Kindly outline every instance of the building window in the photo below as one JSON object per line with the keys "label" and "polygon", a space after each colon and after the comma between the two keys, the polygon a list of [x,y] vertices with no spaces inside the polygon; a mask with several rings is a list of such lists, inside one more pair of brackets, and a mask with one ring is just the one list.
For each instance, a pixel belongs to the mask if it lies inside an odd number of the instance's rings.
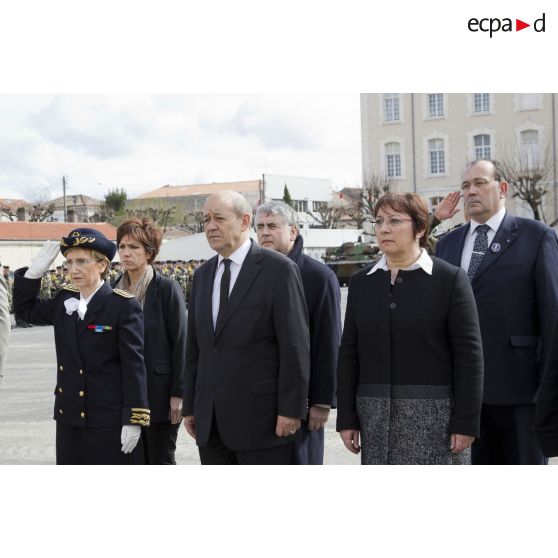
{"label": "building window", "polygon": [[474,145],[475,159],[491,159],[491,153],[490,136],[487,134],[480,134],[474,136]]}
{"label": "building window", "polygon": [[401,177],[401,165],[400,144],[396,142],[392,142],[385,145],[386,161],[387,177]]}
{"label": "building window", "polygon": [[490,111],[490,93],[474,93],[474,113],[482,113]]}
{"label": "building window", "polygon": [[536,93],[530,93],[528,94],[518,94],[519,102],[519,110],[535,110],[541,108],[541,103],[540,94]]}
{"label": "building window", "polygon": [[312,204],[314,213],[315,212],[317,212],[322,211],[327,209],[327,202],[323,201],[313,201]]}
{"label": "building window", "polygon": [[436,209],[438,205],[444,198],[443,196],[436,196],[430,198],[430,203],[432,208],[432,212],[434,212]]}
{"label": "building window", "polygon": [[384,95],[384,122],[396,122],[400,120],[399,94],[395,93],[388,93]]}
{"label": "building window", "polygon": [[540,162],[540,153],[539,134],[537,130],[525,130],[521,132],[521,164],[523,169],[534,169]]}
{"label": "building window", "polygon": [[445,163],[444,144],[444,140],[440,138],[435,138],[428,141],[429,162],[430,174],[434,175],[445,174]]}
{"label": "building window", "polygon": [[293,200],[293,205],[294,209],[298,212],[307,212],[308,210],[308,200]]}
{"label": "building window", "polygon": [[428,94],[428,114],[430,118],[439,117],[443,117],[444,115],[443,98],[443,94],[439,93],[437,94]]}

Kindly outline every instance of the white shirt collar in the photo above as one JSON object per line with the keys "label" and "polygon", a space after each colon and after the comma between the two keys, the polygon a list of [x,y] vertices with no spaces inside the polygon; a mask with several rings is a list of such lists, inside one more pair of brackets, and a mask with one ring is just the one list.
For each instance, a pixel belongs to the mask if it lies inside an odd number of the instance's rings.
{"label": "white shirt collar", "polygon": [[[246,241],[233,253],[227,258],[241,267],[249,251],[251,246],[251,241],[249,236]],[[225,258],[219,254],[218,257],[218,267]]]}
{"label": "white shirt collar", "polygon": [[[433,261],[424,248],[422,248],[421,253],[418,259],[410,266],[402,270],[407,271],[419,269],[423,269],[427,274],[432,275]],[[387,260],[384,253],[379,261],[366,275],[371,275],[379,269],[386,271],[388,271]]]}
{"label": "white shirt collar", "polygon": [[104,282],[103,280],[100,280],[100,282],[98,286],[95,290],[89,297],[85,298],[83,296],[81,292],[80,293],[80,300],[83,300],[86,305],[88,305],[91,300],[98,290],[103,286]]}
{"label": "white shirt collar", "polygon": [[[506,208],[502,207],[499,211],[490,218],[485,224],[489,226],[492,231],[496,232],[500,226],[505,216]],[[475,231],[477,227],[482,224],[471,219],[470,224],[470,228],[469,235],[472,235]]]}

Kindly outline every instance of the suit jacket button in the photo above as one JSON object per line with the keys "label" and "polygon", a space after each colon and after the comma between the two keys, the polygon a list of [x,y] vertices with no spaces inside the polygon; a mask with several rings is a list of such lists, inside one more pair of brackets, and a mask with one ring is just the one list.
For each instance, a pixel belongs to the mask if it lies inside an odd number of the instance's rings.
{"label": "suit jacket button", "polygon": [[63,393],[63,389],[62,388],[58,388],[59,393],[62,394]]}
{"label": "suit jacket button", "polygon": [[79,371],[80,375],[83,375],[83,371],[81,368]]}
{"label": "suit jacket button", "polygon": [[63,371],[63,367],[61,364],[59,367],[60,372],[61,371]]}
{"label": "suit jacket button", "polygon": [[80,391],[79,394],[80,397],[83,397],[84,395],[84,391]]}
{"label": "suit jacket button", "polygon": [[81,412],[80,414],[81,418],[85,418],[85,412]]}
{"label": "suit jacket button", "polygon": [[391,302],[389,306],[390,308],[391,309],[395,309],[397,307],[396,303],[392,302],[392,304]]}
{"label": "suit jacket button", "polygon": [[61,414],[63,414],[63,410],[61,409],[59,409],[59,414],[63,415]]}

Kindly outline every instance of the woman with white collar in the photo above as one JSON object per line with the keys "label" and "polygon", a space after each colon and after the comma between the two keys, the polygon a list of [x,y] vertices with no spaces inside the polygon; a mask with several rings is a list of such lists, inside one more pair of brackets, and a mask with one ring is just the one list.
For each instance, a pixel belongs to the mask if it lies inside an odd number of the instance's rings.
{"label": "woman with white collar", "polygon": [[[56,464],[143,464],[143,453],[140,437],[141,427],[149,424],[150,414],[147,403],[146,373],[143,358],[143,317],[140,306],[133,296],[123,291],[112,289],[106,280],[110,264],[117,247],[98,230],[79,227],[59,242],[47,241],[28,267],[16,270],[14,288],[14,313],[28,322],[41,325],[54,325],[57,360],[57,379],[54,418],[57,422],[56,437]],[[71,283],[64,286],[55,298],[44,300],[38,298],[42,274],[49,269],[59,250],[65,257]]]}
{"label": "woman with white collar", "polygon": [[353,276],[349,288],[344,330],[339,355],[337,428],[347,449],[361,455],[361,464],[464,464],[470,462],[470,445],[479,432],[483,374],[483,358],[477,311],[470,283],[464,271],[428,254],[425,249],[428,230],[428,208],[425,200],[415,193],[389,193],[380,198],[375,207],[374,218],[376,235],[383,257],[375,266],[361,270]]}

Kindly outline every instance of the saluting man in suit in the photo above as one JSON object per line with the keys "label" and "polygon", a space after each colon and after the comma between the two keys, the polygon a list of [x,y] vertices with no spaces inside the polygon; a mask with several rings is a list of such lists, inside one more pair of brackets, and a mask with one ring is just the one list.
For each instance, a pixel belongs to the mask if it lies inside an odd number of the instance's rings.
{"label": "saluting man in suit", "polygon": [[189,302],[183,407],[184,423],[189,434],[196,439],[202,464],[291,464],[292,443],[302,419],[306,417],[310,359],[308,317],[300,275],[296,264],[281,254],[260,247],[249,238],[252,210],[245,198],[236,192],[222,191],[208,197],[203,209],[205,231],[209,244],[218,254],[198,269],[195,273]]}
{"label": "saluting man in suit", "polygon": [[534,434],[535,397],[547,357],[558,306],[558,245],[556,233],[544,223],[510,215],[505,208],[508,185],[498,161],[477,160],[467,166],[463,175],[462,188],[465,209],[470,217],[470,223],[450,232],[438,242],[437,251],[439,257],[466,270],[471,281],[478,309],[484,356],[484,390],[480,437],[472,446],[472,464],[545,464],[546,460]]}

